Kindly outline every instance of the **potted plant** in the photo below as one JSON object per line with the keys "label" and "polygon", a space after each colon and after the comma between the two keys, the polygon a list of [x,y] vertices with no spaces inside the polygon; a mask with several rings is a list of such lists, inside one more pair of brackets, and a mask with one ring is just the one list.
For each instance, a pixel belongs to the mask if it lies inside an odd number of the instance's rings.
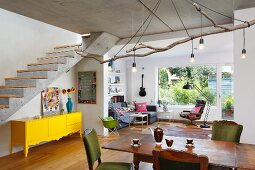
{"label": "potted plant", "polygon": [[232,96],[228,96],[224,102],[224,108],[223,108],[225,112],[225,115],[228,116],[232,116],[232,115],[234,111],[234,109],[233,104],[234,100]]}

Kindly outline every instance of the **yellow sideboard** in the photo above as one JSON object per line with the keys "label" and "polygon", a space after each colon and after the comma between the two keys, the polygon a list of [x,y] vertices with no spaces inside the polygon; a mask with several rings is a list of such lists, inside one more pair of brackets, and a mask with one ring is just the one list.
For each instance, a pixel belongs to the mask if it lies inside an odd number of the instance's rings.
{"label": "yellow sideboard", "polygon": [[24,148],[24,153],[25,157],[27,157],[29,146],[32,145],[38,144],[42,142],[54,140],[58,140],[64,136],[66,136],[69,134],[79,132],[81,137],[82,131],[82,113],[80,112],[72,112],[72,113],[56,115],[47,117],[45,117],[38,119],[28,119],[12,120],[11,123],[11,138],[10,151],[12,154],[13,146],[23,146]]}

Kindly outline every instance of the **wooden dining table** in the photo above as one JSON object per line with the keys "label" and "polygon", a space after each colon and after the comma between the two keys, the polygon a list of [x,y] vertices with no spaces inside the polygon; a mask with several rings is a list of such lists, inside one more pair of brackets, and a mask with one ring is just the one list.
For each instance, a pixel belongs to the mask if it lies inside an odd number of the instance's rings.
{"label": "wooden dining table", "polygon": [[[255,160],[254,156],[255,152],[255,146],[246,144],[239,144],[232,142],[219,141],[202,139],[193,139],[194,147],[186,147],[186,138],[184,137],[164,136],[164,138],[169,138],[174,140],[173,144],[171,147],[171,149],[186,151],[201,155],[206,155],[209,159],[209,165],[224,167],[239,169],[255,169]],[[162,141],[162,145],[156,145],[153,136],[149,134],[130,134],[121,136],[116,140],[106,144],[101,148],[108,149],[126,152],[133,153],[133,161],[135,170],[139,170],[139,163],[144,162],[153,163],[152,150],[155,149],[169,149],[166,145],[165,140]],[[131,141],[135,138],[140,139],[141,146],[137,147],[131,147]]]}

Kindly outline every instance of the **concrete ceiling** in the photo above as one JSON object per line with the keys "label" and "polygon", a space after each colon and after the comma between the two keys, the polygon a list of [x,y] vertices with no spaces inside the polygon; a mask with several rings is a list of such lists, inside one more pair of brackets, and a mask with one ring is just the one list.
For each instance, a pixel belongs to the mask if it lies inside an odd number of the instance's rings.
{"label": "concrete ceiling", "polygon": [[[139,27],[149,13],[137,0],[0,0],[0,7],[7,10],[32,18],[53,25],[81,34],[89,32],[94,32],[105,31],[121,38],[130,37]],[[196,0],[200,3],[224,14],[233,17],[233,10],[251,7],[255,7],[255,0]],[[182,18],[187,28],[196,28],[200,26],[200,16],[194,8],[193,6],[186,2],[186,0],[174,0]],[[175,12],[170,0],[162,0],[160,5],[156,14],[170,26],[174,30],[184,30]],[[171,31],[157,19],[155,17],[145,34],[153,34]],[[232,23],[232,20],[209,11],[205,10],[218,24],[225,24]],[[152,9],[158,0],[142,0],[142,2]],[[206,21],[202,24],[205,26],[211,26],[210,22]]]}

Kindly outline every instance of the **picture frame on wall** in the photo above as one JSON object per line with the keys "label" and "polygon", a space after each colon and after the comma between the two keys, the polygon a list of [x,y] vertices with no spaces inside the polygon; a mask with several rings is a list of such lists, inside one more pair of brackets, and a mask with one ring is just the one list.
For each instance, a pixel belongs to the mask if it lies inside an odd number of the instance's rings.
{"label": "picture frame on wall", "polygon": [[45,89],[41,92],[41,100],[42,110],[42,114],[43,116],[53,114],[59,113],[59,108],[60,110],[59,103],[60,103],[59,96],[59,88],[57,87],[49,87]]}
{"label": "picture frame on wall", "polygon": [[96,104],[97,85],[96,80],[96,71],[86,71],[82,72],[78,72],[78,103],[87,104]]}

